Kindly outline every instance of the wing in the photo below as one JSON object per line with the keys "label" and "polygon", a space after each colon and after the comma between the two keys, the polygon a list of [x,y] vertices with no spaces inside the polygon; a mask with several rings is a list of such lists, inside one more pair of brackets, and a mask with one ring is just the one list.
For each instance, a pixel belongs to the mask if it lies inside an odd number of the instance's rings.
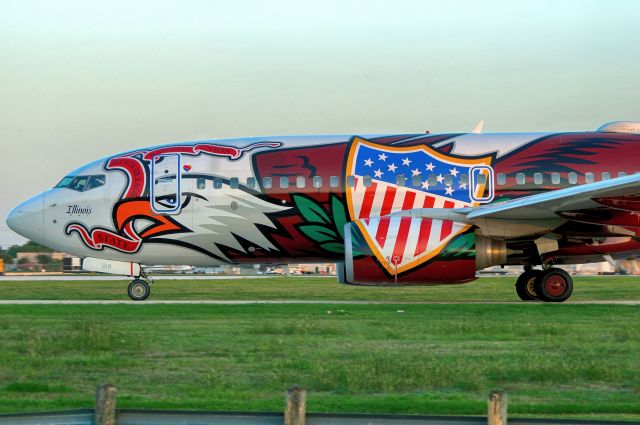
{"label": "wing", "polygon": [[[508,201],[476,207],[457,209],[418,209],[398,212],[397,215],[455,221],[474,225],[480,228],[485,236],[511,238],[542,234],[552,230],[572,219],[581,212],[588,212],[598,209],[625,209],[625,205],[620,205],[619,198],[640,195],[640,173],[613,179],[556,190]],[[640,201],[633,206],[640,210]],[[613,224],[628,225],[628,223],[609,223],[603,224]],[[627,205],[635,203],[631,200]],[[640,217],[637,224],[640,226]]]}
{"label": "wing", "polygon": [[601,202],[594,199],[613,198],[640,194],[640,173],[608,180],[546,192],[510,201],[455,211],[466,215],[469,221],[483,217],[496,219],[519,220],[537,220],[557,217],[561,212],[584,210],[602,206]]}

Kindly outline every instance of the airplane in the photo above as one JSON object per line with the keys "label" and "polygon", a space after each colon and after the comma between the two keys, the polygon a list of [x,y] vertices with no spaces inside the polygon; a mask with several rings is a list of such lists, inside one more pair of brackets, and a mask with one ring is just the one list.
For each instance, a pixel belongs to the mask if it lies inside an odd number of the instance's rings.
{"label": "airplane", "polygon": [[521,265],[524,269],[514,285],[519,299],[563,302],[573,293],[573,278],[557,265],[635,258],[640,252],[640,122],[617,121],[586,132],[482,133],[481,124],[471,133],[255,137],[166,144],[120,153],[87,164],[66,175],[57,185],[15,207],[6,218],[8,226],[21,235],[51,248],[83,257],[83,269],[132,277],[127,294],[134,300],[145,300],[151,292],[144,265],[176,265],[209,266],[246,263],[283,264],[309,262],[337,262],[339,282],[357,285],[421,285],[466,283],[476,279],[476,271],[492,266]]}

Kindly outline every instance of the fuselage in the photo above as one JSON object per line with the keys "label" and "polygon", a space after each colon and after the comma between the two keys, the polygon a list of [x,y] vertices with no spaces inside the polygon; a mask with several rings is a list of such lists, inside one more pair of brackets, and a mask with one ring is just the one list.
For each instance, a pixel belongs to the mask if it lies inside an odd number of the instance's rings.
{"label": "fuselage", "polygon": [[[355,220],[379,217],[415,207],[462,209],[640,172],[640,134],[579,131],[575,133],[491,133],[299,136],[209,140],[161,145],[118,154],[89,163],[71,172],[57,185],[16,207],[6,220],[11,228],[29,239],[73,255],[147,264],[185,264],[203,266],[225,263],[281,263],[313,261],[344,261],[344,224]],[[407,244],[414,242],[416,253],[421,242],[407,234]],[[576,256],[588,255],[578,249]]]}

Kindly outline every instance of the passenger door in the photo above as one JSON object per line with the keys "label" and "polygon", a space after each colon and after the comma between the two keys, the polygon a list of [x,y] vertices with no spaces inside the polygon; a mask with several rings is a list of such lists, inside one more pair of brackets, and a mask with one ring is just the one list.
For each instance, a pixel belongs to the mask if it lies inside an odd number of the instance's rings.
{"label": "passenger door", "polygon": [[151,206],[154,212],[164,214],[174,214],[180,212],[181,202],[181,158],[179,154],[163,154],[155,156],[152,161],[151,172],[151,196],[150,198]]}

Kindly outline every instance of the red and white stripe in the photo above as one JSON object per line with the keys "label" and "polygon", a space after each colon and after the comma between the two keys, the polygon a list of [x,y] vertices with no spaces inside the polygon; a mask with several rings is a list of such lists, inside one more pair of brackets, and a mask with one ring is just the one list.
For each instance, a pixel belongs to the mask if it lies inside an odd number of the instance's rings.
{"label": "red and white stripe", "polygon": [[356,183],[352,190],[352,203],[355,217],[361,219],[366,231],[379,253],[389,262],[399,269],[408,264],[427,256],[444,245],[466,226],[464,224],[451,221],[426,218],[400,217],[389,217],[388,215],[394,212],[419,208],[460,208],[469,206],[470,204],[406,187],[401,187],[378,181],[373,181],[369,188],[364,186],[362,177],[356,176]]}

